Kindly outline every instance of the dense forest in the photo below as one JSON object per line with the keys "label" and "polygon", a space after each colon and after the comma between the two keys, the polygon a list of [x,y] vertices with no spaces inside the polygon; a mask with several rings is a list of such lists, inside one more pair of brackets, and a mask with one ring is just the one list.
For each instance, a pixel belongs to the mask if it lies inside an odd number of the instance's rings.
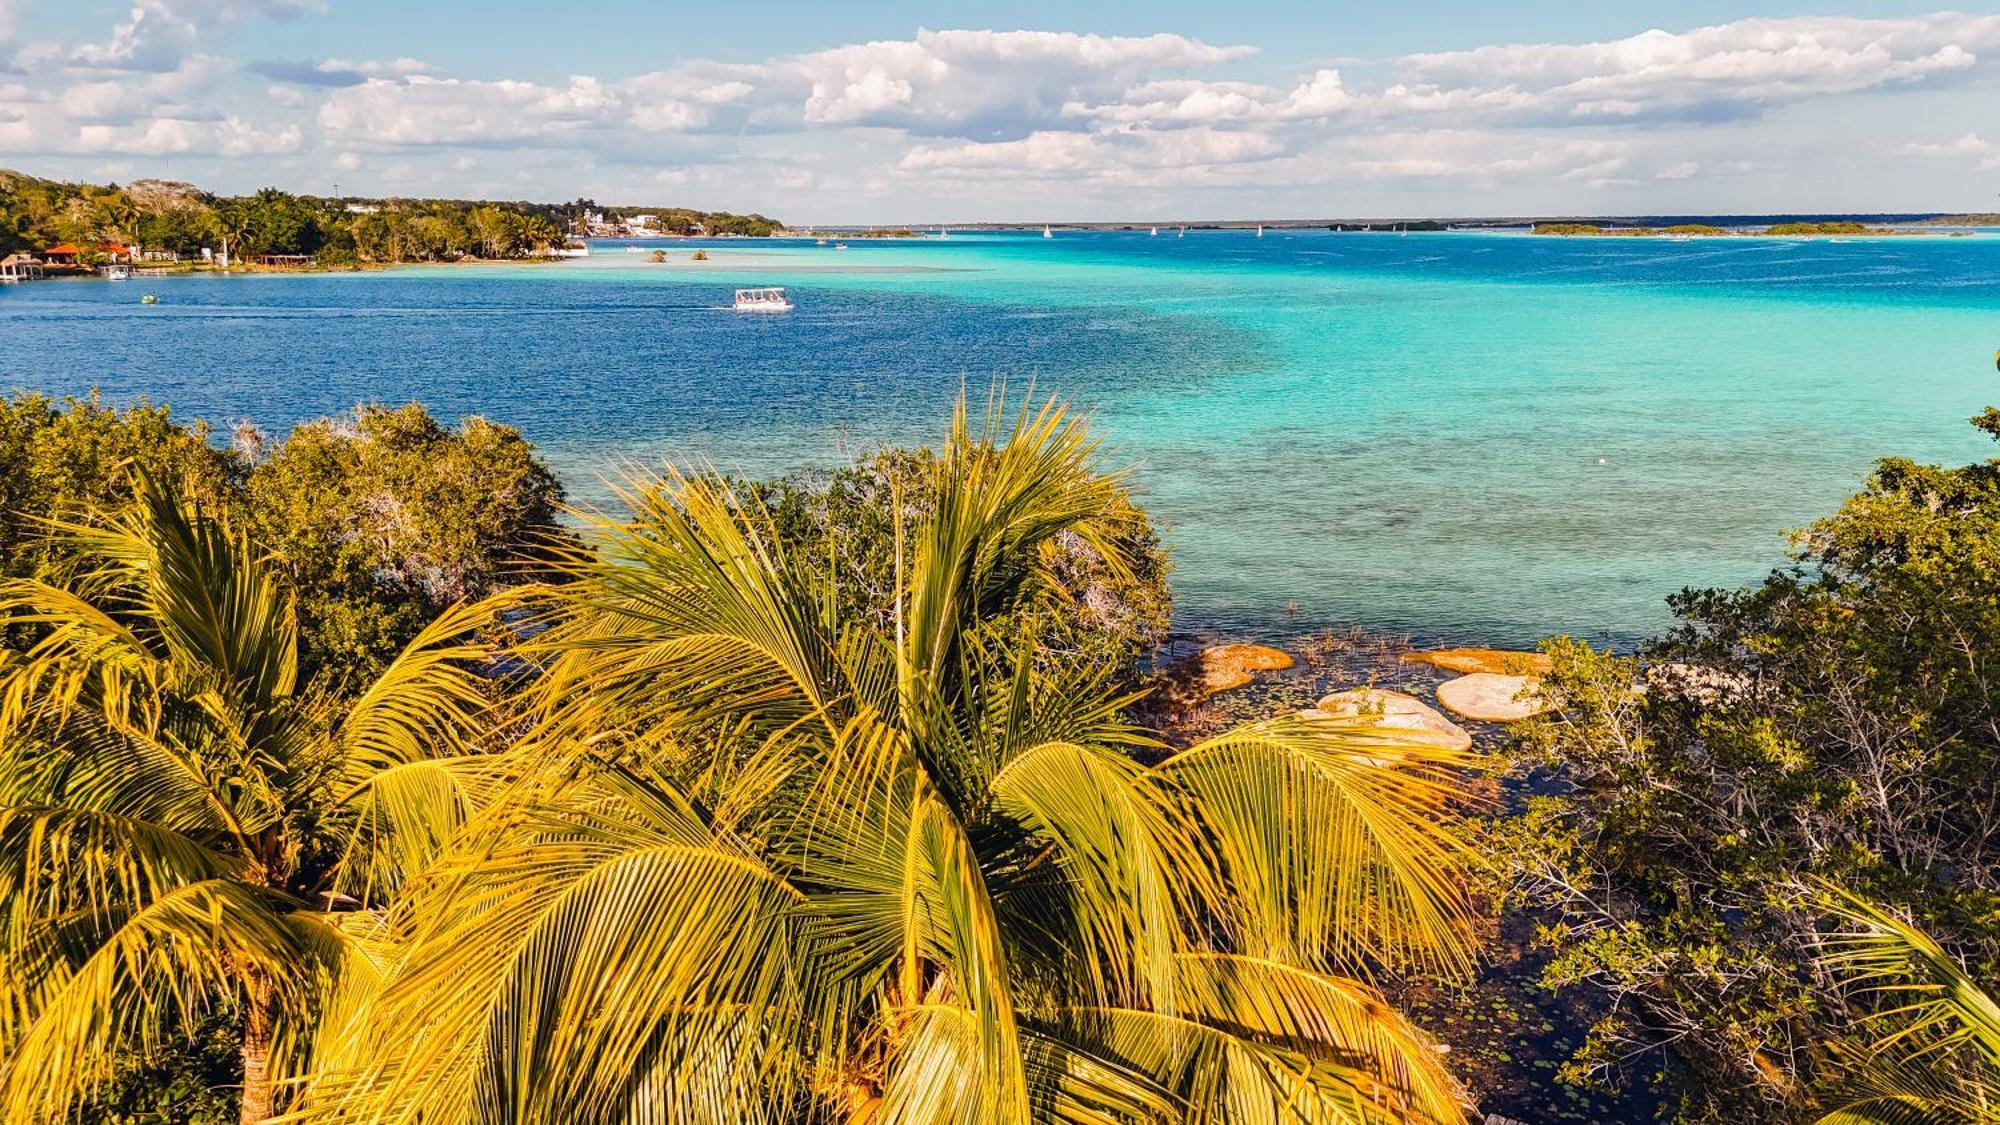
{"label": "dense forest", "polygon": [[[225,241],[238,261],[262,255],[311,255],[322,265],[534,257],[564,245],[586,212],[604,210],[588,199],[554,205],[530,202],[304,196],[267,188],[246,197],[217,196],[185,183],[142,179],[123,186],[65,183],[0,169],[0,255],[18,251],[38,253],[65,242],[89,249],[112,241],[196,258],[204,247],[219,250]],[[612,208],[613,213],[654,213],[667,232],[768,235],[777,225],[765,217],[665,208]]]}

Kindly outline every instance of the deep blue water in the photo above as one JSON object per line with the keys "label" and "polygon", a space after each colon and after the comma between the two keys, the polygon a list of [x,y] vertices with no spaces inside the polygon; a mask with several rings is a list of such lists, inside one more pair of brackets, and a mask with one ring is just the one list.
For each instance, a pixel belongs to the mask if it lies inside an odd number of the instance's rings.
{"label": "deep blue water", "polygon": [[[1685,585],[1742,584],[1784,559],[1784,531],[1831,509],[1881,454],[1964,460],[1987,451],[1963,420],[1995,395],[1994,349],[2000,346],[2000,236],[1827,241],[1568,239],[1491,234],[1139,233],[994,235],[832,247],[719,242],[701,264],[675,243],[665,266],[601,243],[592,259],[551,266],[411,269],[377,273],[34,283],[0,290],[0,388],[151,396],[186,416],[276,430],[365,401],[423,400],[446,417],[478,412],[522,427],[586,501],[624,461],[707,458],[728,471],[761,473],[828,461],[875,443],[935,441],[960,387],[1060,392],[1089,411],[1169,535],[1183,626],[1257,631],[1353,624],[1515,644],[1555,630],[1626,641],[1665,623],[1664,595]],[[731,287],[785,284],[800,307],[788,317],[746,317],[725,310]]]}

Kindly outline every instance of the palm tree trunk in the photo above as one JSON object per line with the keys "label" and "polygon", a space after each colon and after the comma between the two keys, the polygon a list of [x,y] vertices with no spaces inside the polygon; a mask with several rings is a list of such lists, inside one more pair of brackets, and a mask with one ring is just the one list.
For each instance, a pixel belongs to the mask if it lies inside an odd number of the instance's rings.
{"label": "palm tree trunk", "polygon": [[241,1125],[257,1125],[275,1114],[275,1090],[270,1071],[274,1016],[271,982],[253,969],[246,977],[247,1020],[241,1051],[243,1072],[240,1119]]}

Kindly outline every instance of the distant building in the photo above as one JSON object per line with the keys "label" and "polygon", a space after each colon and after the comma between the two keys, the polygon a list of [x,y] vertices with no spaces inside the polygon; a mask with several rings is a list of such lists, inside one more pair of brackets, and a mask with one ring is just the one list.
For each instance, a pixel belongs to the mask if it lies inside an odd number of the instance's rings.
{"label": "distant building", "polygon": [[17,252],[0,260],[0,282],[12,282],[38,278],[43,275],[43,263],[29,255]]}

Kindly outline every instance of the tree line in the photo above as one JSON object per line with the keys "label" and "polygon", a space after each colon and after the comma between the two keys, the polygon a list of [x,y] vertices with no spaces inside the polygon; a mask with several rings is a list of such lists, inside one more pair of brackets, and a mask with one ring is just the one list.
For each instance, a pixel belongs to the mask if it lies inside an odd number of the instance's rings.
{"label": "tree line", "polygon": [[[312,256],[327,265],[532,257],[566,245],[584,214],[597,206],[588,200],[559,204],[506,201],[334,198],[297,195],[270,188],[242,197],[218,196],[181,183],[141,180],[124,186],[63,183],[0,170],[0,256],[17,250],[37,253],[66,242],[89,251],[112,242],[195,257],[206,247],[242,259],[263,255]],[[670,231],[768,235],[777,225],[764,217],[663,208],[657,212]]]}

